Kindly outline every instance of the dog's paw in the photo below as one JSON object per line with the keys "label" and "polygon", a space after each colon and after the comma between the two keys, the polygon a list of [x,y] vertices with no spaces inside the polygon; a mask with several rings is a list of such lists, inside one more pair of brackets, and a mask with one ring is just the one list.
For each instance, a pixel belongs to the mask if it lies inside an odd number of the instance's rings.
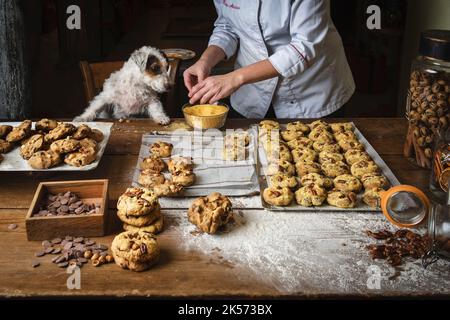
{"label": "dog's paw", "polygon": [[73,122],[87,122],[92,121],[96,118],[95,117],[87,116],[83,116],[82,115],[75,117],[73,120]]}
{"label": "dog's paw", "polygon": [[161,116],[156,119],[156,122],[162,125],[168,125],[171,121],[169,117],[167,116]]}

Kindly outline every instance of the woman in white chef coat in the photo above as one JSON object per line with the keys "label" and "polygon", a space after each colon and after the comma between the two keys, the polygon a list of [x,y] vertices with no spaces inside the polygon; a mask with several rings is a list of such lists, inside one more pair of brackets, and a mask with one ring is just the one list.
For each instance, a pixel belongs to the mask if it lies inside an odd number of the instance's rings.
{"label": "woman in white chef coat", "polygon": [[[213,103],[231,95],[231,104],[236,111],[248,118],[264,118],[271,105],[277,118],[319,118],[335,112],[349,100],[356,88],[344,51],[341,39],[331,19],[328,0],[214,0],[218,16],[207,48],[198,61],[184,72],[184,82],[189,91],[190,103]],[[235,71],[224,75],[210,76],[211,69],[222,60],[230,58],[237,52]]]}

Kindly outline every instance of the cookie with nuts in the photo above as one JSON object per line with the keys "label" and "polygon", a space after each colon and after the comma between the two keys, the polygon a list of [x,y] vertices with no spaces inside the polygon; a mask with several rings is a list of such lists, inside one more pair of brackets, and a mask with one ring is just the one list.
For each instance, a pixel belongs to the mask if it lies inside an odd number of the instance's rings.
{"label": "cookie with nuts", "polygon": [[9,125],[0,125],[0,139],[4,139],[8,134],[9,133],[12,131],[13,127]]}
{"label": "cookie with nuts", "polygon": [[192,158],[190,157],[174,156],[168,161],[167,166],[169,171],[172,172],[183,170],[186,171],[192,171],[194,167],[194,164]]}
{"label": "cookie with nuts", "polygon": [[294,177],[284,173],[278,173],[270,177],[270,186],[279,187],[284,188],[282,187],[295,188],[297,185],[297,179]]}
{"label": "cookie with nuts", "polygon": [[332,132],[336,134],[336,133],[346,131],[353,131],[354,129],[352,123],[348,122],[344,122],[340,123],[334,123],[330,124],[330,125]]}
{"label": "cookie with nuts", "polygon": [[308,148],[303,148],[305,149],[295,149],[291,151],[292,155],[292,157],[295,163],[300,162],[313,162],[317,160],[317,152],[312,149]]}
{"label": "cookie with nuts", "polygon": [[70,135],[76,131],[76,127],[72,124],[63,122],[59,123],[58,124],[58,125],[47,134],[46,134],[44,138],[46,143],[51,143],[57,140],[63,139],[64,138]]}
{"label": "cookie with nuts", "polygon": [[346,151],[344,155],[346,161],[350,166],[357,162],[361,160],[365,160],[370,161],[371,159],[371,157],[364,151],[357,149],[350,149]]}
{"label": "cookie with nuts", "polygon": [[64,162],[69,165],[76,167],[80,167],[88,165],[95,161],[97,156],[96,153],[95,149],[83,147],[78,149],[74,152],[67,154],[64,159]]}
{"label": "cookie with nuts", "polygon": [[12,129],[7,135],[5,140],[11,143],[18,142],[26,138],[31,135],[32,122],[29,120],[25,120],[17,126]]}
{"label": "cookie with nuts", "polygon": [[320,164],[316,162],[306,161],[304,162],[298,162],[295,164],[295,168],[296,172],[299,177],[302,177],[310,173],[321,173],[321,168]]}
{"label": "cookie with nuts", "polygon": [[[50,150],[51,150],[60,154],[64,154],[73,152],[80,148],[80,142],[77,140],[70,137],[67,137],[67,138],[55,141],[50,145]],[[89,149],[92,150],[94,149]],[[95,154],[95,149],[94,152]]]}
{"label": "cookie with nuts", "polygon": [[291,122],[286,125],[287,130],[298,131],[303,132],[301,133],[306,134],[310,132],[310,129],[308,125],[299,121],[294,121],[296,122]]}
{"label": "cookie with nuts", "polygon": [[355,193],[350,191],[342,191],[335,189],[333,189],[328,193],[327,198],[327,202],[331,205],[340,208],[351,208],[355,207],[357,201],[357,197]]}
{"label": "cookie with nuts", "polygon": [[163,174],[155,172],[152,170],[144,170],[140,172],[138,179],[138,183],[142,186],[147,188],[151,188],[155,186],[156,185],[162,184],[165,182],[165,178]]}
{"label": "cookie with nuts", "polygon": [[384,189],[380,188],[376,188],[372,189],[366,189],[364,193],[362,198],[363,202],[370,206],[371,207],[375,208],[380,207],[381,201],[381,195],[384,191]]}
{"label": "cookie with nuts", "polygon": [[77,127],[75,132],[73,134],[73,138],[76,139],[80,140],[89,137],[91,133],[91,129],[88,125],[84,124],[82,124]]}
{"label": "cookie with nuts", "polygon": [[324,142],[326,143],[315,141],[312,146],[313,148],[316,152],[320,152],[325,151],[335,153],[340,153],[341,151],[341,149],[339,145],[333,142]]}
{"label": "cookie with nuts", "polygon": [[332,179],[329,178],[322,175],[318,173],[310,173],[301,177],[300,182],[302,186],[306,186],[312,184],[322,187],[326,189],[329,189],[333,187],[333,183]]}
{"label": "cookie with nuts", "polygon": [[346,174],[349,173],[349,168],[347,164],[342,161],[337,161],[327,160],[329,161],[321,163],[321,168],[324,174],[329,177],[334,178],[340,175]]}
{"label": "cookie with nuts", "polygon": [[151,224],[160,218],[161,214],[161,209],[159,204],[157,204],[152,211],[149,212],[143,215],[127,215],[124,211],[118,210],[117,213],[118,218],[124,223],[133,226],[138,227],[142,227],[147,226]]}
{"label": "cookie with nuts", "polygon": [[216,233],[221,228],[233,219],[232,205],[229,198],[217,192],[215,192],[206,197],[200,197],[194,200],[187,213],[189,221],[198,227],[201,231],[212,234]]}
{"label": "cookie with nuts", "polygon": [[119,198],[117,204],[117,209],[127,215],[137,216],[144,215],[151,213],[155,208],[159,206],[158,198],[153,190],[145,188],[129,187]]}
{"label": "cookie with nuts", "polygon": [[9,152],[13,149],[14,145],[14,144],[2,139],[0,139],[0,154],[4,153],[8,153]]}
{"label": "cookie with nuts", "polygon": [[291,176],[295,175],[295,168],[293,164],[287,161],[283,160],[279,160],[271,163],[265,168],[265,171],[266,175],[274,175],[278,173],[283,173]]}
{"label": "cookie with nuts", "polygon": [[278,187],[272,186],[274,187],[269,187],[263,190],[263,197],[264,201],[272,205],[277,206],[286,206],[290,205],[294,197],[294,193],[292,192],[290,188],[284,187]]}
{"label": "cookie with nuts", "polygon": [[194,172],[185,170],[182,170],[178,171],[172,172],[172,181],[175,183],[182,185],[183,187],[187,187],[192,185],[194,184],[196,180],[196,176]]}
{"label": "cookie with nuts", "polygon": [[166,163],[158,156],[156,156],[152,155],[148,157],[143,159],[139,167],[143,170],[150,170],[154,172],[155,173],[159,173],[165,170],[166,166]]}
{"label": "cookie with nuts", "polygon": [[150,146],[150,151],[152,155],[157,156],[164,158],[166,157],[170,157],[172,152],[173,146],[172,144],[161,141],[157,141]]}
{"label": "cookie with nuts", "polygon": [[169,180],[165,180],[164,183],[155,185],[153,188],[153,190],[156,196],[161,197],[171,197],[179,195],[183,190],[185,188],[180,184],[172,182],[174,181]]}
{"label": "cookie with nuts", "polygon": [[336,177],[333,181],[333,183],[335,187],[335,189],[346,192],[351,191],[357,193],[361,190],[362,186],[362,185],[361,181],[357,178],[349,174],[344,174]]}
{"label": "cookie with nuts", "polygon": [[362,175],[361,180],[365,189],[368,189],[383,188],[387,187],[389,184],[388,180],[384,176],[377,173],[367,173]]}
{"label": "cookie with nuts", "polygon": [[44,142],[44,136],[41,134],[37,134],[30,137],[27,142],[20,147],[20,154],[22,158],[27,160],[31,158],[34,153],[43,149],[45,145]]}
{"label": "cookie with nuts", "polygon": [[295,198],[297,203],[301,206],[309,207],[314,206],[320,206],[325,200],[327,196],[327,193],[325,189],[317,185],[313,184],[309,184],[303,187],[302,187],[295,192]]}
{"label": "cookie with nuts", "polygon": [[379,171],[379,167],[373,161],[369,160],[362,160],[355,162],[351,167],[351,171],[352,175],[353,175],[359,179],[361,179],[364,174],[371,173],[378,173]]}
{"label": "cookie with nuts", "polygon": [[164,222],[164,218],[162,214],[161,214],[159,218],[151,223],[151,224],[139,227],[127,224],[123,224],[123,229],[127,231],[132,231],[136,232],[137,231],[141,231],[153,234],[157,234],[161,232],[163,230]]}
{"label": "cookie with nuts", "polygon": [[59,123],[55,120],[45,118],[40,120],[35,123],[35,129],[39,131],[48,132],[56,128],[58,124]]}
{"label": "cookie with nuts", "polygon": [[47,169],[55,166],[62,162],[59,154],[53,151],[49,150],[45,151],[40,151],[36,152],[28,159],[28,163],[32,168],[37,169]]}

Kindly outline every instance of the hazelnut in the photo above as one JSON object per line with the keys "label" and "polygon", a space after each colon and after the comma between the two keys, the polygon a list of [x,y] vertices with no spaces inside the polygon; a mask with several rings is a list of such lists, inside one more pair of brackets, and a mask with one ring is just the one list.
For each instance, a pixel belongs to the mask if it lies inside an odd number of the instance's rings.
{"label": "hazelnut", "polygon": [[92,260],[92,265],[95,267],[97,267],[101,265],[100,261],[98,260]]}
{"label": "hazelnut", "polygon": [[431,109],[426,109],[425,111],[425,115],[428,117],[433,117],[437,114]]}
{"label": "hazelnut", "polygon": [[439,118],[440,117],[444,116],[447,111],[447,109],[445,108],[438,108],[436,112],[436,114]]}
{"label": "hazelnut", "polygon": [[425,127],[422,127],[418,130],[420,131],[420,135],[425,136],[427,136],[429,134],[429,130]]}
{"label": "hazelnut", "polygon": [[439,100],[436,102],[436,106],[439,108],[442,108],[447,106],[447,102],[444,100]]}
{"label": "hazelnut", "polygon": [[89,259],[91,258],[93,254],[91,250],[88,250],[84,252],[84,258]]}
{"label": "hazelnut", "polygon": [[428,121],[428,117],[424,114],[422,114],[420,118],[421,121],[425,123],[429,122]]}
{"label": "hazelnut", "polygon": [[431,88],[432,92],[435,93],[439,93],[437,92],[441,91],[442,88],[440,84],[438,83],[434,83]]}
{"label": "hazelnut", "polygon": [[437,100],[437,96],[434,94],[430,94],[426,96],[428,97],[426,98],[428,102],[436,102]]}
{"label": "hazelnut", "polygon": [[439,120],[438,119],[437,117],[431,117],[428,119],[428,123],[431,125],[437,125]]}
{"label": "hazelnut", "polygon": [[93,261],[98,260],[100,256],[99,253],[95,253],[91,256],[91,260]]}
{"label": "hazelnut", "polygon": [[107,256],[105,257],[107,262],[109,263],[114,262],[114,260],[113,256],[109,255],[105,255]]}
{"label": "hazelnut", "polygon": [[433,136],[431,135],[427,136],[426,135],[425,140],[426,144],[431,144],[433,141]]}
{"label": "hazelnut", "polygon": [[443,116],[439,118],[439,126],[443,127],[441,128],[446,128],[448,124],[448,121],[446,117],[444,116]]}
{"label": "hazelnut", "polygon": [[414,128],[413,133],[415,137],[419,137],[420,136],[420,132],[419,128],[415,127],[417,128]]}
{"label": "hazelnut", "polygon": [[106,257],[102,255],[102,256],[99,257],[98,261],[102,264],[104,264],[106,261]]}
{"label": "hazelnut", "polygon": [[442,79],[441,79],[437,81],[437,84],[441,86],[445,86],[446,85],[446,81]]}

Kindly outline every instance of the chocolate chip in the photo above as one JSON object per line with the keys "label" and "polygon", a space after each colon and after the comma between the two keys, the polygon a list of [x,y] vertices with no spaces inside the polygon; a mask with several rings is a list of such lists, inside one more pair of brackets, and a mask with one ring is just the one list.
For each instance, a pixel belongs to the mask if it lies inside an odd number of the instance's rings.
{"label": "chocolate chip", "polygon": [[50,241],[46,240],[45,240],[40,244],[44,247],[47,247],[52,245]]}
{"label": "chocolate chip", "polygon": [[69,212],[69,207],[66,205],[60,205],[62,206],[58,209],[63,213],[65,213]]}
{"label": "chocolate chip", "polygon": [[73,244],[72,242],[67,242],[64,246],[64,250],[68,250],[72,248]]}
{"label": "chocolate chip", "polygon": [[41,252],[36,252],[35,255],[37,257],[41,257],[45,255],[46,253],[43,251],[39,251]]}
{"label": "chocolate chip", "polygon": [[98,244],[97,247],[98,249],[104,251],[104,250],[108,250],[108,246],[102,244]]}
{"label": "chocolate chip", "polygon": [[53,258],[52,257],[52,261],[51,259],[52,263],[57,263],[58,259],[62,258],[60,257],[62,256],[57,256]]}
{"label": "chocolate chip", "polygon": [[40,262],[36,261],[33,261],[31,265],[34,269],[35,268],[39,266],[40,266]]}
{"label": "chocolate chip", "polygon": [[66,261],[64,262],[57,263],[57,266],[61,268],[64,268],[68,266],[68,262]]}
{"label": "chocolate chip", "polygon": [[73,237],[71,236],[67,236],[66,235],[65,240],[69,241],[73,241]]}
{"label": "chocolate chip", "polygon": [[61,198],[60,201],[61,205],[67,205],[69,201],[69,199],[65,197]]}
{"label": "chocolate chip", "polygon": [[75,243],[80,243],[84,241],[84,238],[82,237],[78,237],[73,240]]}
{"label": "chocolate chip", "polygon": [[54,248],[52,252],[50,253],[54,254],[58,254],[61,253],[62,249],[61,251],[61,248]]}
{"label": "chocolate chip", "polygon": [[52,247],[48,247],[44,250],[45,254],[49,254],[53,252],[54,248]]}
{"label": "chocolate chip", "polygon": [[79,257],[77,260],[78,262],[83,263],[83,264],[88,262],[88,259],[87,259],[83,257]]}
{"label": "chocolate chip", "polygon": [[88,246],[90,246],[95,245],[95,241],[91,240],[87,240],[86,242],[85,240],[85,245]]}
{"label": "chocolate chip", "polygon": [[62,240],[61,238],[56,238],[50,241],[52,242],[50,243],[55,244],[60,244]]}
{"label": "chocolate chip", "polygon": [[12,230],[10,231],[17,229],[18,225],[13,223],[14,224],[9,224],[8,226],[8,230]]}

